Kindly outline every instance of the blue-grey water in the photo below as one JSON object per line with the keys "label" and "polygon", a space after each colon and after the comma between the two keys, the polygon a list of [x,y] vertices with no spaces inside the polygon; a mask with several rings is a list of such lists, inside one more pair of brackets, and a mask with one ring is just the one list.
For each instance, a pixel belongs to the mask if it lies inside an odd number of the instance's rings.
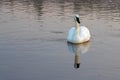
{"label": "blue-grey water", "polygon": [[[120,0],[0,0],[0,80],[120,80]],[[78,45],[69,44],[66,40],[68,30],[74,25],[73,15],[78,14],[80,15],[81,25],[88,27],[91,33],[91,38],[90,42]]]}

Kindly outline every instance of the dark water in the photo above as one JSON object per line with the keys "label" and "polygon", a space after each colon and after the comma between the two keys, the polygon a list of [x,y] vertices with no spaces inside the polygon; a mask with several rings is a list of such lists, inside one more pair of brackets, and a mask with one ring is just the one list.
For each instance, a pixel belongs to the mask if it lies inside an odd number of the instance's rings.
{"label": "dark water", "polygon": [[[0,0],[0,80],[120,80],[120,0]],[[88,27],[91,33],[92,37],[90,42],[79,45],[75,45],[67,43],[66,40],[68,30],[73,26],[74,26],[74,22],[72,17],[75,13],[80,15],[81,25],[84,25]]]}

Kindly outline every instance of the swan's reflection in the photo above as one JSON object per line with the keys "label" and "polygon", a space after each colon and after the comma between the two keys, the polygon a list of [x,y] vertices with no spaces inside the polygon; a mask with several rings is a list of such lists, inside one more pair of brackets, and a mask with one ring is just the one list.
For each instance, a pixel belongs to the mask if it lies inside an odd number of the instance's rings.
{"label": "swan's reflection", "polygon": [[87,52],[90,46],[90,42],[85,42],[87,43],[77,44],[68,43],[68,48],[70,52],[70,53],[74,53],[75,57],[74,62],[74,68],[79,68],[80,66],[80,60],[79,62],[80,58],[80,54],[83,54]]}

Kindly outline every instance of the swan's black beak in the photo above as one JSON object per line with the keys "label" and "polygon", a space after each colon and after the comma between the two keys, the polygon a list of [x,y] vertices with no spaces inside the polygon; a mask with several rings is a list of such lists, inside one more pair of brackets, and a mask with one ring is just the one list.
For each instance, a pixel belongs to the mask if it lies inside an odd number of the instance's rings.
{"label": "swan's black beak", "polygon": [[80,21],[78,17],[76,17],[76,21],[80,24]]}

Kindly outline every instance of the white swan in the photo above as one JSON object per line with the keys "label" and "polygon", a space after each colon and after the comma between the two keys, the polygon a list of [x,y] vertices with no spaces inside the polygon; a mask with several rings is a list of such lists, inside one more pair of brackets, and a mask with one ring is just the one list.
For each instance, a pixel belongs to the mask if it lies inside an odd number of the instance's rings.
{"label": "white swan", "polygon": [[89,41],[91,36],[90,37],[90,33],[88,29],[89,28],[87,28],[84,26],[80,26],[80,24],[79,15],[75,15],[74,17],[75,23],[75,27],[73,27],[69,30],[67,38],[67,41],[73,43],[83,43]]}

